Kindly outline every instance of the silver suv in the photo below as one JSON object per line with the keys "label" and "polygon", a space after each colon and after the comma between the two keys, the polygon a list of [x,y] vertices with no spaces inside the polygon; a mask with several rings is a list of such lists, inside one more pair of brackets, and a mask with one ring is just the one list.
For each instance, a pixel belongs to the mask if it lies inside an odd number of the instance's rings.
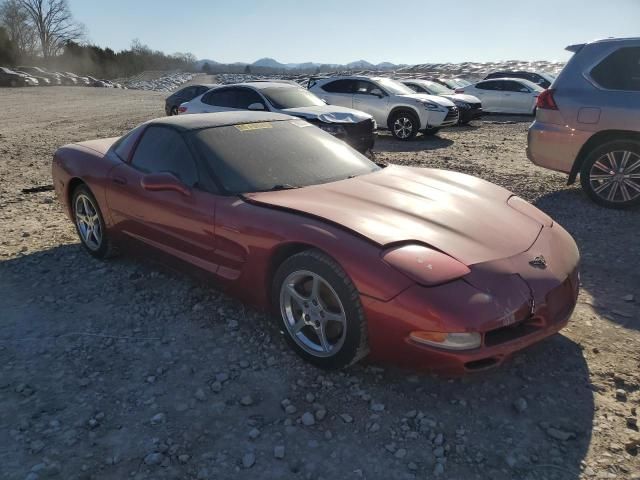
{"label": "silver suv", "polygon": [[606,39],[567,47],[574,55],[548,90],[540,94],[537,101],[536,119],[529,129],[527,153],[529,159],[537,165],[569,174],[568,184],[574,183],[578,173],[584,190],[596,203],[608,207],[620,208],[640,205],[640,38]]}
{"label": "silver suv", "polygon": [[310,78],[308,89],[329,104],[358,109],[372,115],[376,121],[379,128],[388,128],[395,137],[401,140],[411,140],[420,130],[429,135],[435,134],[440,128],[457,124],[459,115],[458,108],[448,99],[436,96],[416,93],[404,84],[390,78],[358,76]]}

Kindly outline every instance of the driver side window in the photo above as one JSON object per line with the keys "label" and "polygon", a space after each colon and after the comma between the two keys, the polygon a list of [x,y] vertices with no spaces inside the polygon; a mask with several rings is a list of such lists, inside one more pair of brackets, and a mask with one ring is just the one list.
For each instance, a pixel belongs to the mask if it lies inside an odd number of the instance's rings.
{"label": "driver side window", "polygon": [[192,187],[198,183],[198,173],[196,165],[186,144],[181,135],[170,127],[150,126],[145,131],[136,148],[131,161],[131,166],[144,173],[162,173],[167,172],[173,174],[187,186]]}

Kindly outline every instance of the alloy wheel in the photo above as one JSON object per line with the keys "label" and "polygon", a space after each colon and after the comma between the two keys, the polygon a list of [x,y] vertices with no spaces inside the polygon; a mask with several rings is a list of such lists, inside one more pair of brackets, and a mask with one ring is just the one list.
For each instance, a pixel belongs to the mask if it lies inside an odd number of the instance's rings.
{"label": "alloy wheel", "polygon": [[285,326],[294,342],[308,353],[317,357],[329,357],[335,355],[341,348],[345,340],[347,329],[345,310],[336,292],[326,280],[316,273],[304,270],[298,270],[287,276],[280,289],[280,307]]}
{"label": "alloy wheel", "polygon": [[91,198],[84,194],[81,194],[76,197],[74,209],[75,221],[82,241],[91,251],[96,251],[100,248],[102,241],[102,227],[97,208],[94,204]]}
{"label": "alloy wheel", "polygon": [[604,200],[615,203],[625,203],[633,201],[640,197],[640,155],[630,151],[621,150],[608,152],[595,161],[590,170],[589,175],[589,181],[594,193]]}
{"label": "alloy wheel", "polygon": [[409,138],[413,132],[414,127],[412,122],[410,118],[404,116],[400,116],[394,121],[393,128],[394,133],[398,138],[403,139]]}

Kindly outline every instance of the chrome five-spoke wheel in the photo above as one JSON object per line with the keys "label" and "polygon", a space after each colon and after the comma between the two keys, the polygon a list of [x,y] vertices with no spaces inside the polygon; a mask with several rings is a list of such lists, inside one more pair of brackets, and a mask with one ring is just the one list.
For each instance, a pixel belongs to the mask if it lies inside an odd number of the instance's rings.
{"label": "chrome five-spoke wheel", "polygon": [[368,352],[367,327],[359,293],[347,273],[336,261],[319,250],[309,249],[290,256],[278,267],[273,279],[272,302],[277,308],[283,332],[287,340],[297,354],[309,362],[321,368],[332,369],[347,367],[364,357]]}
{"label": "chrome five-spoke wheel", "polygon": [[102,244],[102,227],[97,208],[94,204],[92,199],[84,193],[80,193],[75,198],[74,212],[76,225],[82,241],[87,248],[93,251],[99,250]]}
{"label": "chrome five-spoke wheel", "polygon": [[293,340],[303,349],[311,355],[322,357],[329,356],[341,348],[344,342],[346,333],[346,314],[338,295],[325,279],[311,271],[300,270],[290,274],[282,284],[280,295],[281,312],[287,328]]}

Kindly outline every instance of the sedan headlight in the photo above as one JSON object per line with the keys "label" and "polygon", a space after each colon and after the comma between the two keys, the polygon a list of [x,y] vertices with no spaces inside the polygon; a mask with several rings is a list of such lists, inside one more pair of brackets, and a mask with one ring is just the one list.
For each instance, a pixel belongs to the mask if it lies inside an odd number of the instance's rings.
{"label": "sedan headlight", "polygon": [[444,332],[415,331],[410,333],[409,338],[414,342],[427,345],[450,350],[469,350],[477,348],[481,346],[481,337],[480,333],[476,332],[448,333]]}
{"label": "sedan headlight", "polygon": [[346,133],[344,127],[340,125],[324,123],[317,124],[319,125],[317,126],[321,129],[332,135],[336,136],[341,135],[345,135]]}

